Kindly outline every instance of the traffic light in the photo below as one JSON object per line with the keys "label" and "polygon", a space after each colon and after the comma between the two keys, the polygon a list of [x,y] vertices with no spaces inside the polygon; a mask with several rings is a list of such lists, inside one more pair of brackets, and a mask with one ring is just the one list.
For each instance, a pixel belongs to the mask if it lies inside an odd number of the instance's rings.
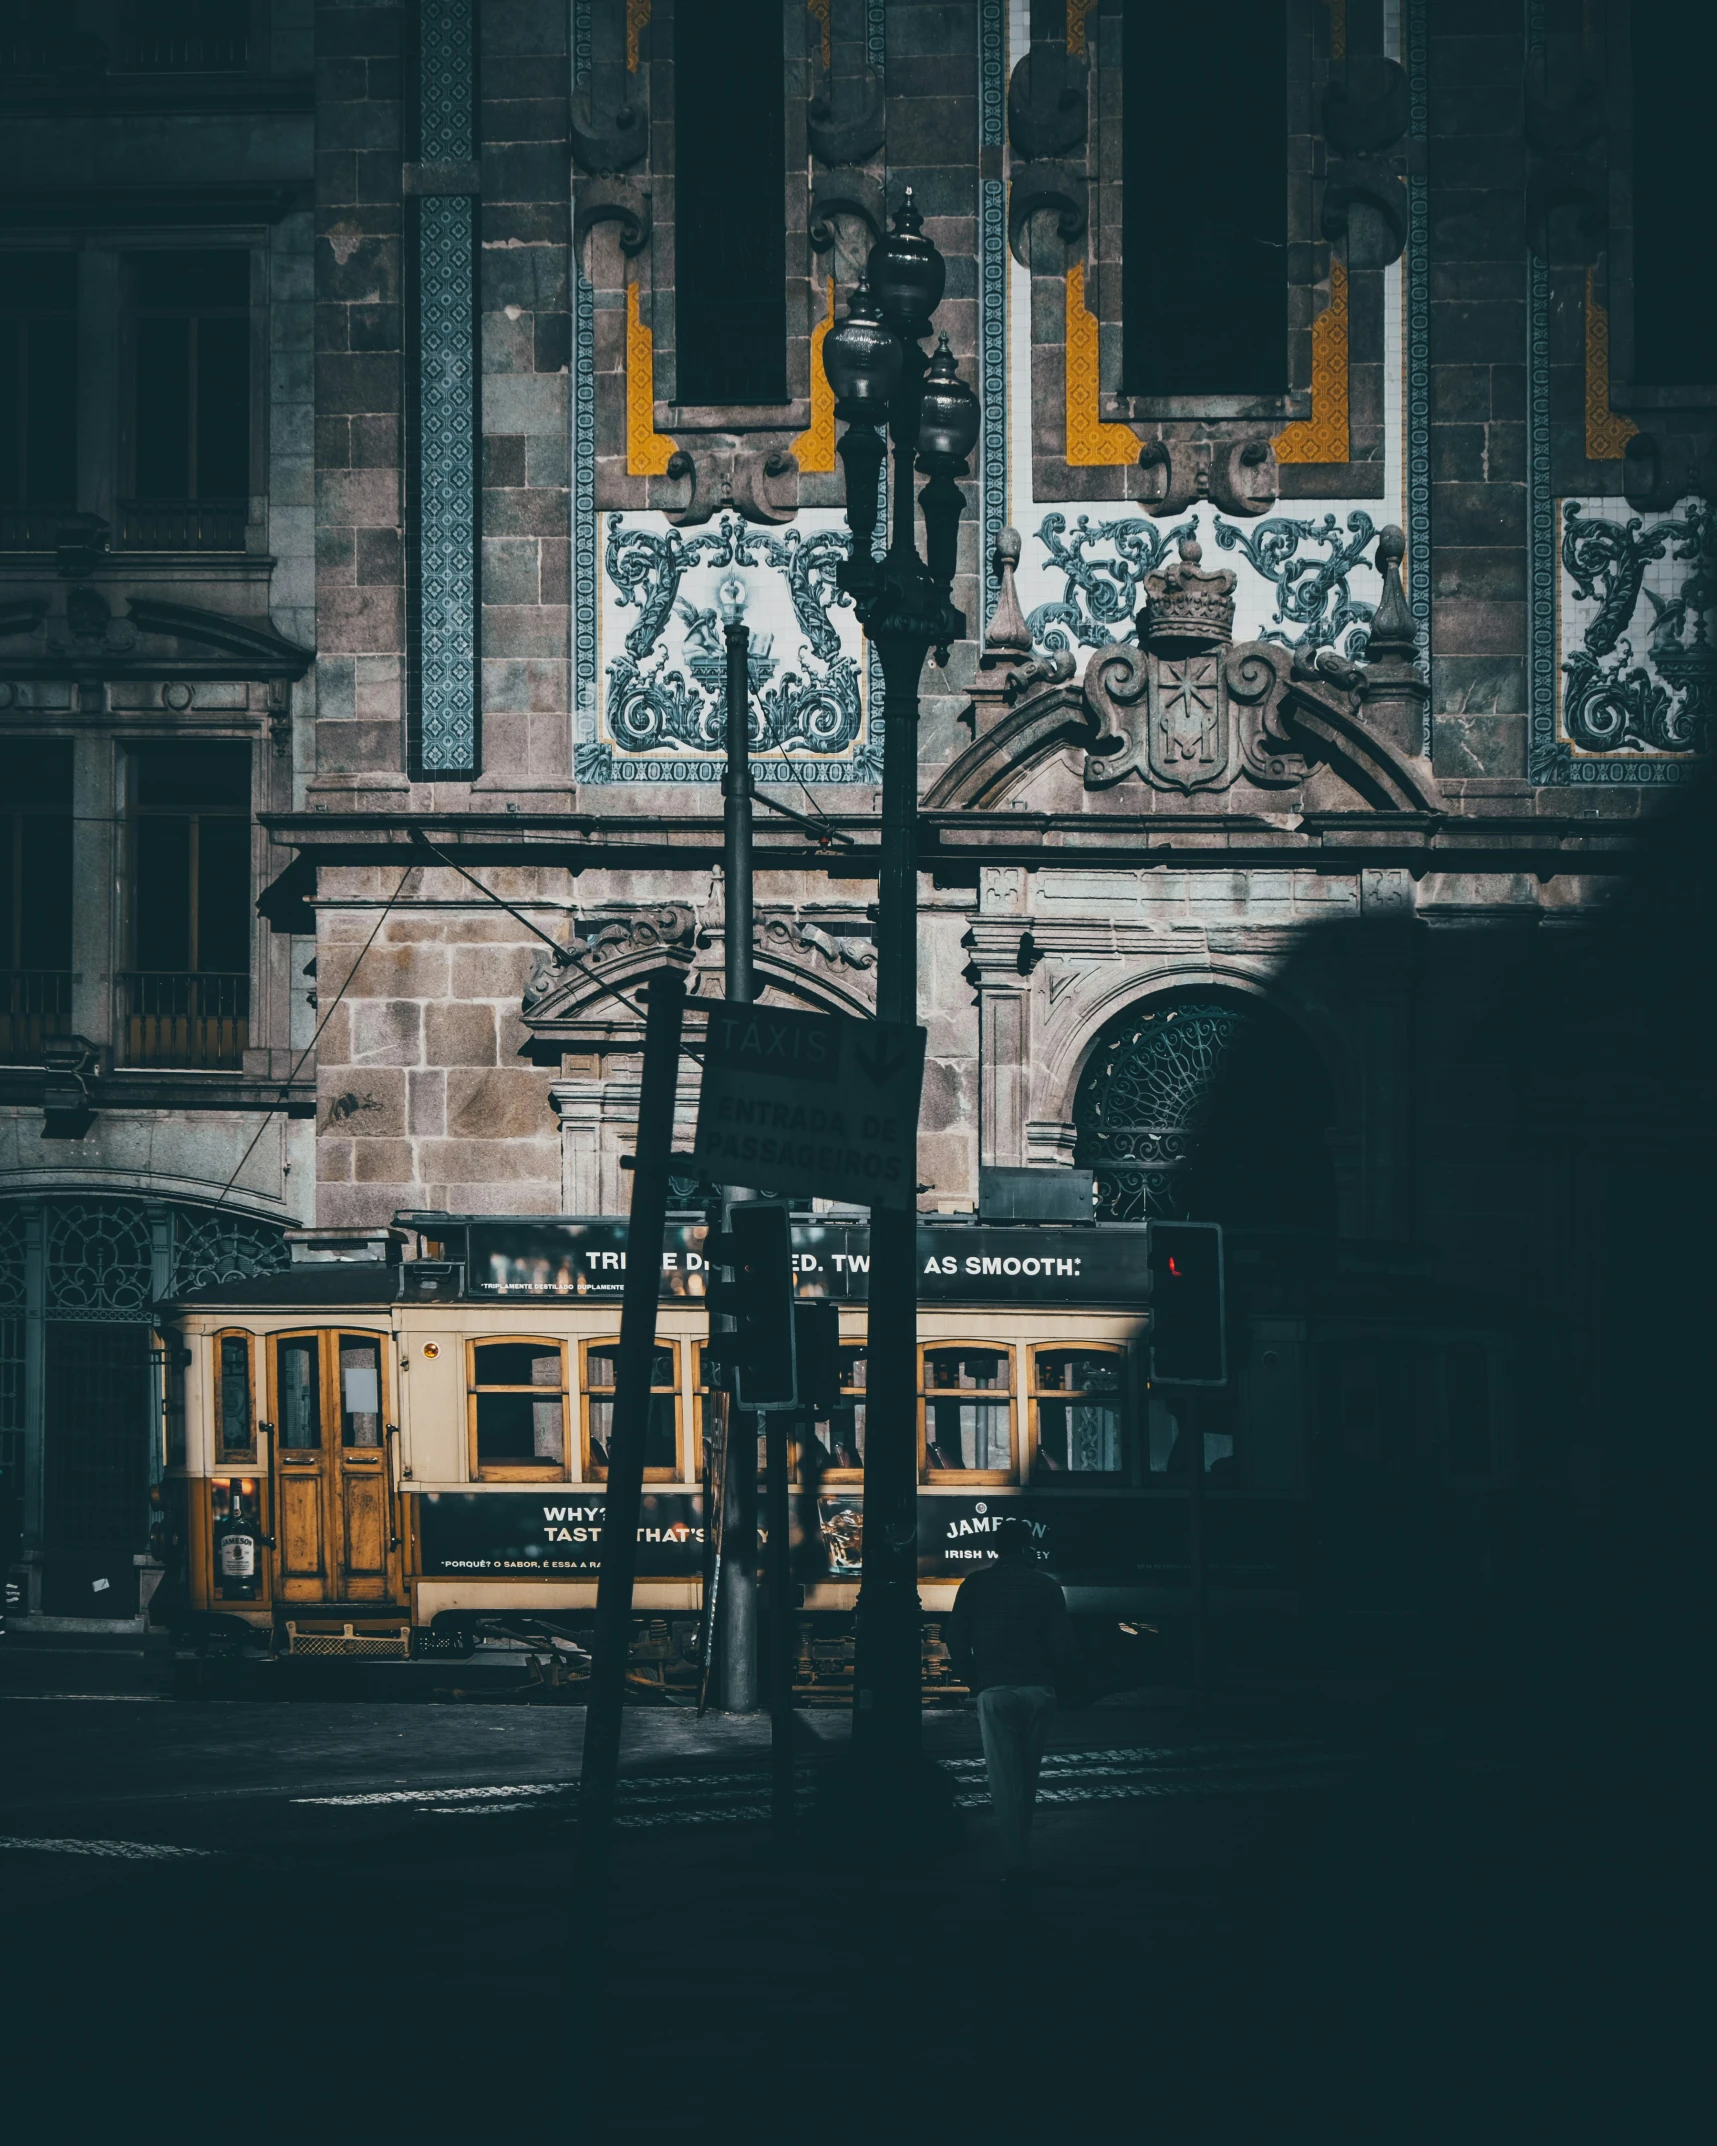
{"label": "traffic light", "polygon": [[1152,1279],[1152,1379],[1156,1384],[1219,1385],[1227,1383],[1222,1226],[1208,1223],[1151,1222],[1149,1238],[1149,1257]]}
{"label": "traffic light", "polygon": [[723,1229],[710,1235],[705,1247],[708,1274],[706,1296],[710,1317],[708,1357],[732,1367],[734,1399],[746,1410],[792,1408],[795,1404],[795,1368],[793,1280],[789,1216],[785,1206],[762,1202],[730,1202]]}
{"label": "traffic light", "polygon": [[795,1302],[794,1311],[798,1404],[801,1412],[816,1420],[828,1420],[841,1405],[839,1311],[835,1302],[825,1299],[811,1299]]}

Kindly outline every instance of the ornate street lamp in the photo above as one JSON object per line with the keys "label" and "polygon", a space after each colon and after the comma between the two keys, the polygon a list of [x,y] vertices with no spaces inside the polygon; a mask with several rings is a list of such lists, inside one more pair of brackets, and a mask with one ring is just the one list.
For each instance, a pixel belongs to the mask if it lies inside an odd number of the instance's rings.
{"label": "ornate street lamp", "polygon": [[[839,443],[854,547],[838,576],[878,654],[883,675],[885,728],[877,932],[878,1018],[911,1024],[917,1022],[917,802],[919,684],[930,650],[943,662],[966,626],[951,600],[962,498],[958,483],[979,431],[979,401],[961,380],[944,336],[930,360],[922,353],[947,273],[908,188],[890,232],[875,245],[845,317],[824,338],[823,363],[845,431]],[[912,1212],[872,1208],[862,1578],[858,1607],[854,1753],[873,1790],[893,1791],[905,1817],[921,1775],[920,1609],[916,1581],[917,1426],[916,1219]],[[885,425],[893,447],[893,511],[887,551],[874,557]],[[929,479],[921,493],[928,559],[917,550],[913,493],[914,466]]]}

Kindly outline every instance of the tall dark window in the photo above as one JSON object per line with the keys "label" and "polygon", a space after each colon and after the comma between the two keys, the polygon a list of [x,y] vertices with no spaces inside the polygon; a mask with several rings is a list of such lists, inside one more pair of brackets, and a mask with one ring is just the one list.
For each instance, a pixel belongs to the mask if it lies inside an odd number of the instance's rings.
{"label": "tall dark window", "polygon": [[75,503],[77,483],[77,263],[70,253],[0,254],[0,507],[71,508]]}
{"label": "tall dark window", "polygon": [[1717,12],[1708,7],[1674,12],[1634,7],[1632,41],[1634,383],[1656,387],[1690,387],[1717,379],[1717,237],[1710,208],[1710,89],[1717,63]]}
{"label": "tall dark window", "polygon": [[685,404],[769,404],[787,400],[784,193],[784,83],[780,0],[726,0],[719,6],[686,2],[675,10],[675,317],[677,398]]}
{"label": "tall dark window", "polygon": [[68,741],[26,739],[0,743],[0,1058],[29,1062],[39,1058],[43,1036],[70,1032],[72,969],[72,748]]}
{"label": "tall dark window", "polygon": [[243,252],[199,251],[138,255],[131,264],[132,324],[131,416],[133,497],[123,515],[122,542],[140,548],[242,549],[245,502],[250,489],[250,380],[249,257]]}
{"label": "tall dark window", "polygon": [[124,71],[159,72],[231,71],[245,68],[248,60],[250,0],[124,0],[120,11],[118,65]]}
{"label": "tall dark window", "polygon": [[247,1040],[252,902],[250,858],[250,758],[247,744],[137,746],[129,755],[127,888],[131,966],[120,977],[122,1047],[128,1064],[239,1066]]}
{"label": "tall dark window", "polygon": [[[1288,387],[1286,10],[1282,0],[1230,0],[1221,12],[1218,59],[1209,16],[1200,10],[1168,8],[1153,0],[1126,0],[1123,19],[1123,392],[1148,396],[1256,396],[1280,394]],[[1200,150],[1185,160],[1180,143],[1187,115],[1202,99],[1220,100],[1221,125],[1199,130]]]}

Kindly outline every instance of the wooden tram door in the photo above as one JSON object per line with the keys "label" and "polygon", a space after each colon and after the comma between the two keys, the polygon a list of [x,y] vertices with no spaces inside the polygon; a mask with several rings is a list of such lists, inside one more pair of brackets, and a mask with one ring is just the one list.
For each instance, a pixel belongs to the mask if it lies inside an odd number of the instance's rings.
{"label": "wooden tram door", "polygon": [[275,1428],[277,1598],[289,1604],[335,1603],[349,1605],[399,1602],[399,1566],[387,1426],[386,1335],[323,1331],[277,1336],[272,1344],[273,1415]]}

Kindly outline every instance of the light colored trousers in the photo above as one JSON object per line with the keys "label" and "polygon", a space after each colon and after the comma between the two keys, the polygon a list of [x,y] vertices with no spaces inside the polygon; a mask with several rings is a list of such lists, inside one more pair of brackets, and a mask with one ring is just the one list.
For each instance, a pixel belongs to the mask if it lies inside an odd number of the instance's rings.
{"label": "light colored trousers", "polygon": [[978,1695],[977,1708],[991,1795],[1001,1837],[1004,1866],[1011,1870],[1022,1869],[1028,1861],[1030,1829],[1045,1736],[1055,1701],[1053,1689],[1043,1686],[991,1686]]}

